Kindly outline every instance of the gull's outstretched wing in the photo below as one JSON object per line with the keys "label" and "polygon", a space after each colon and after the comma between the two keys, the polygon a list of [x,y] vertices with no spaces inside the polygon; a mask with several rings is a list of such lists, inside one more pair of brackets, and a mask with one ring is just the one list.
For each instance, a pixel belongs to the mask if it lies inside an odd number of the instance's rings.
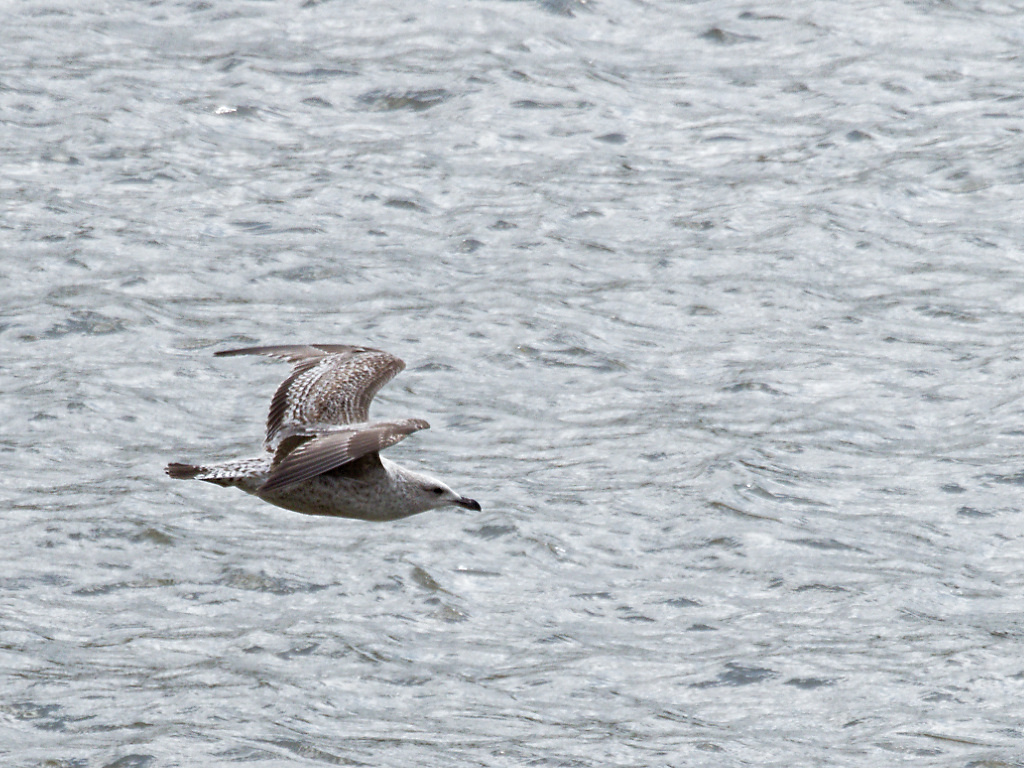
{"label": "gull's outstretched wing", "polygon": [[391,422],[375,422],[338,427],[325,426],[292,428],[283,435],[269,477],[259,489],[261,495],[302,482],[372,454],[376,465],[376,453],[400,441],[413,432],[429,428],[429,423],[420,419],[407,419]]}
{"label": "gull's outstretched wing", "polygon": [[349,345],[311,344],[254,347],[216,352],[215,356],[264,355],[287,361],[293,364],[292,372],[278,388],[272,400],[267,421],[267,432],[264,444],[269,451],[276,451],[282,441],[282,435],[293,428],[317,424],[339,426],[367,422],[370,403],[377,392],[406,366],[402,360],[381,350]]}

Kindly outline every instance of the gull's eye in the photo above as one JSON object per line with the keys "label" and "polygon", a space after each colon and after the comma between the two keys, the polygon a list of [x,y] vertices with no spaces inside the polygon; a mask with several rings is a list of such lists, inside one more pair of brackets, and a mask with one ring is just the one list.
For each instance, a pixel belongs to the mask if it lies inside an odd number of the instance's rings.
{"label": "gull's eye", "polygon": [[440,487],[434,487],[429,490],[436,495],[440,495],[444,492],[442,488]]}

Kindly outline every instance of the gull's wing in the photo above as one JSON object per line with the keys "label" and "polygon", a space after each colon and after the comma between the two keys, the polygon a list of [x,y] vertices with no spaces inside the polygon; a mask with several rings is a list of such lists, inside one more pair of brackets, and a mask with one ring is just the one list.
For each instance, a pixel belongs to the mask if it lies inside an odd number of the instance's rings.
{"label": "gull's wing", "polygon": [[278,388],[272,400],[267,420],[266,449],[273,451],[280,445],[283,433],[294,427],[317,424],[328,425],[343,425],[367,422],[370,403],[377,392],[406,366],[402,360],[383,351],[366,347],[344,345],[314,344],[254,347],[216,352],[215,356],[264,355],[293,363],[292,372]]}
{"label": "gull's wing", "polygon": [[343,427],[297,428],[282,437],[269,477],[259,489],[261,495],[302,482],[377,452],[397,443],[413,432],[429,428],[429,423],[420,419],[407,419],[399,421],[358,424]]}

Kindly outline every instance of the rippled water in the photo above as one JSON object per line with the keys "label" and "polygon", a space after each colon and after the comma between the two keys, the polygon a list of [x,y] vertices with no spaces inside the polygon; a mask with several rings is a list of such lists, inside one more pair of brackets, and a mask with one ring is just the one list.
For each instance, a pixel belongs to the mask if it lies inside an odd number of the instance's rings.
{"label": "rippled water", "polygon": [[[5,765],[134,768],[186,765],[593,766],[1024,766],[1021,488],[1024,483],[1024,193],[1024,11],[1014,3],[794,3],[482,2],[467,4],[198,2],[86,5],[31,1],[8,5],[0,74],[0,353],[0,479],[4,556],[0,565],[0,751]],[[369,343],[404,357],[410,368],[378,396],[376,415],[427,417],[434,426],[390,451],[399,461],[431,470],[485,507],[479,515],[441,510],[388,525],[299,517],[228,489],[166,479],[164,462],[245,456],[258,449],[267,400],[286,368],[210,354],[232,345],[292,341]]]}

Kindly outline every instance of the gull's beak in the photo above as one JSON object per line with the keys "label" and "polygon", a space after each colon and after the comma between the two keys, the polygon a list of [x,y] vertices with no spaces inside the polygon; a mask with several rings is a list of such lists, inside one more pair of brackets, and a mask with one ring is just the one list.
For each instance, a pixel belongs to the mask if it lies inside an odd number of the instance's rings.
{"label": "gull's beak", "polygon": [[465,497],[461,497],[452,503],[473,511],[481,511],[481,506],[477,501]]}

